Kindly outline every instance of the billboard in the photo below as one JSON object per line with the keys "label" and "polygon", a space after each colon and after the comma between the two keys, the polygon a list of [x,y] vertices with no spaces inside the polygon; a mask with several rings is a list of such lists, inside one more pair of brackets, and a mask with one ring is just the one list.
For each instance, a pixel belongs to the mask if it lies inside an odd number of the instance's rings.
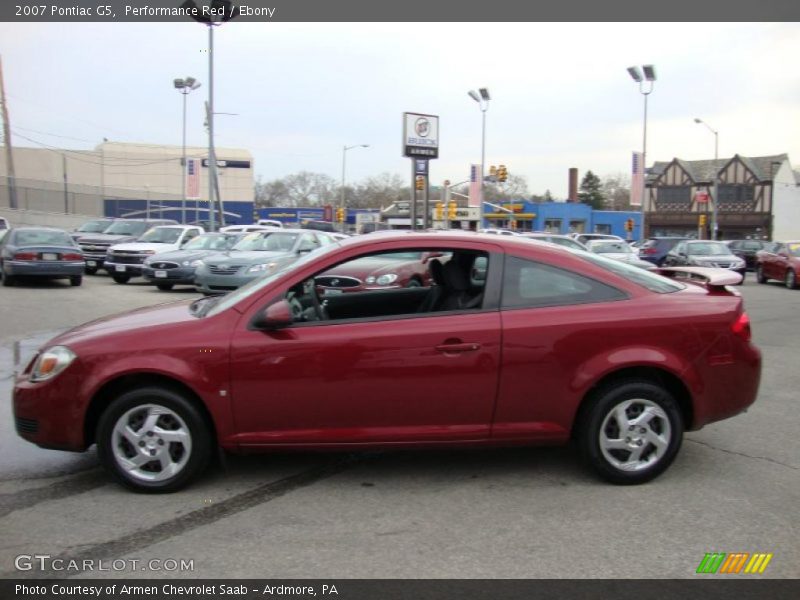
{"label": "billboard", "polygon": [[438,158],[439,136],[439,116],[405,112],[403,116],[403,140],[402,144],[403,156],[413,158],[434,159]]}

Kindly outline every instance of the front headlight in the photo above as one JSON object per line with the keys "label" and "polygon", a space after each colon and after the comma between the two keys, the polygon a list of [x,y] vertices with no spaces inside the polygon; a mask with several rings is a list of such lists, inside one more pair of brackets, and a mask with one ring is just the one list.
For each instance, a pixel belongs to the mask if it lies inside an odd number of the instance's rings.
{"label": "front headlight", "polygon": [[192,261],[187,260],[182,262],[182,266],[187,267],[197,267],[203,264],[202,260],[197,259]]}
{"label": "front headlight", "polygon": [[38,382],[47,380],[53,378],[69,366],[77,356],[68,348],[64,346],[54,346],[41,353],[35,362],[31,370],[29,378],[31,382]]}
{"label": "front headlight", "polygon": [[396,281],[399,275],[392,273],[387,274],[381,275],[376,278],[375,276],[371,276],[367,277],[365,281],[367,284],[388,285]]}
{"label": "front headlight", "polygon": [[275,267],[276,263],[263,263],[254,265],[250,267],[247,271],[247,273],[254,273],[265,272]]}

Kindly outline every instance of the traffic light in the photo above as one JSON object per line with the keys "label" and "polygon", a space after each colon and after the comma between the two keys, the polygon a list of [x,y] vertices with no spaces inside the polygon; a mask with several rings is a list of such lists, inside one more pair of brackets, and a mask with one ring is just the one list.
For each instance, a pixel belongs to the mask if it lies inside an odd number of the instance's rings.
{"label": "traffic light", "polygon": [[456,217],[456,213],[457,205],[455,201],[450,201],[448,205],[448,220],[454,220]]}
{"label": "traffic light", "polygon": [[699,226],[704,227],[706,226],[707,221],[707,217],[705,214],[701,214],[699,217]]}
{"label": "traffic light", "polygon": [[506,166],[501,164],[498,168],[497,171],[497,177],[498,181],[503,182],[507,181],[508,174]]}
{"label": "traffic light", "polygon": [[418,176],[417,175],[415,184],[416,190],[424,190],[425,186],[425,177],[423,176]]}
{"label": "traffic light", "polygon": [[491,165],[489,171],[489,179],[494,180],[496,180],[498,172],[497,167],[493,165]]}
{"label": "traffic light", "polygon": [[345,218],[345,212],[344,208],[340,207],[336,209],[336,218],[337,222],[344,222]]}
{"label": "traffic light", "polygon": [[444,209],[443,203],[439,202],[438,201],[435,205],[434,221],[435,220],[441,221],[443,219],[443,215]]}

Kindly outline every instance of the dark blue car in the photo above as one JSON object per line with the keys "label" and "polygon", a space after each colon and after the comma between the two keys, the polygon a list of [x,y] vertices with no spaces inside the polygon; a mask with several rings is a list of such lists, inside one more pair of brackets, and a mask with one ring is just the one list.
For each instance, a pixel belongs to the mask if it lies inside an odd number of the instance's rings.
{"label": "dark blue car", "polygon": [[45,278],[49,279],[68,278],[72,286],[81,286],[85,264],[83,253],[67,232],[59,229],[42,227],[20,227],[9,230],[0,243],[0,272],[3,286],[12,286],[21,278]]}
{"label": "dark blue car", "polygon": [[680,242],[689,239],[685,237],[652,237],[645,241],[639,248],[639,258],[647,261],[659,266],[663,266],[666,257],[672,248]]}

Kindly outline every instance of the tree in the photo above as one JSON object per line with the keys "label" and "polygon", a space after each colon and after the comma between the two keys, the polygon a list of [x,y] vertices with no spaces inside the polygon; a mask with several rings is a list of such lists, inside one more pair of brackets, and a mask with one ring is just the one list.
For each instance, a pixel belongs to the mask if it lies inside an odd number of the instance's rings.
{"label": "tree", "polygon": [[531,202],[553,202],[554,200],[552,194],[548,188],[542,195],[536,194],[531,195]]}
{"label": "tree", "polygon": [[260,175],[254,185],[254,193],[255,205],[258,207],[265,207],[286,206],[288,201],[288,191],[284,182],[281,178],[267,182],[262,182]]}
{"label": "tree", "polygon": [[600,178],[594,174],[590,169],[586,173],[581,183],[578,198],[580,202],[590,205],[594,209],[598,210],[603,209],[605,205],[605,201],[602,189],[602,184]]}
{"label": "tree", "polygon": [[408,200],[410,196],[409,187],[404,185],[404,179],[397,174],[383,173],[369,178],[354,188],[348,186],[347,193],[347,205],[356,208],[379,208],[386,207],[395,202]]}
{"label": "tree", "polygon": [[606,175],[602,182],[602,188],[606,203],[606,208],[610,210],[620,211],[625,210],[630,210],[630,177],[623,173],[615,173],[617,174]]}

